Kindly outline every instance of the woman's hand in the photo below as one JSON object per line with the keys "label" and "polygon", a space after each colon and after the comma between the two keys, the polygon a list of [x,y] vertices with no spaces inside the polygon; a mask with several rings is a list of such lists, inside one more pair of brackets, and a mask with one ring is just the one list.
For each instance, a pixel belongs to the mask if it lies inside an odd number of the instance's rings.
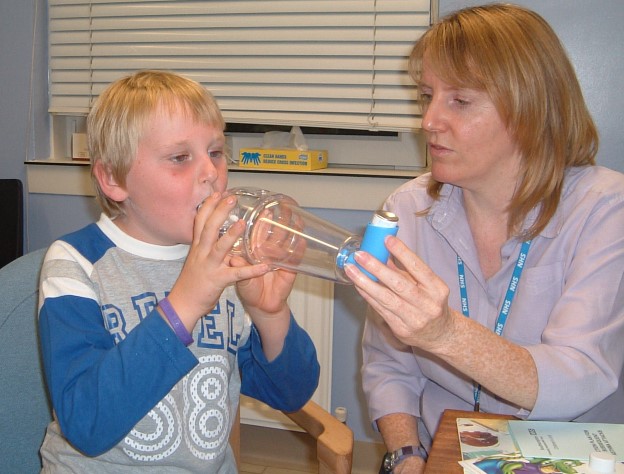
{"label": "woman's hand", "polygon": [[435,348],[444,342],[452,327],[455,314],[448,306],[449,288],[419,257],[406,247],[397,237],[388,236],[385,243],[394,261],[390,260],[388,265],[384,265],[365,252],[356,252],[355,257],[356,262],[379,279],[378,283],[371,280],[354,265],[347,265],[346,272],[354,283],[357,290],[368,303],[386,322],[396,337],[405,344],[436,352]]}
{"label": "woman's hand", "polygon": [[535,362],[527,349],[501,337],[488,328],[450,308],[448,302],[449,288],[424,262],[395,237],[386,237],[385,243],[393,259],[387,266],[365,253],[356,253],[355,261],[380,280],[375,283],[353,265],[346,265],[346,273],[353,281],[357,290],[386,323],[395,337],[405,344],[422,349],[440,358],[466,376],[501,398],[528,410],[533,409],[537,396],[538,379]]}

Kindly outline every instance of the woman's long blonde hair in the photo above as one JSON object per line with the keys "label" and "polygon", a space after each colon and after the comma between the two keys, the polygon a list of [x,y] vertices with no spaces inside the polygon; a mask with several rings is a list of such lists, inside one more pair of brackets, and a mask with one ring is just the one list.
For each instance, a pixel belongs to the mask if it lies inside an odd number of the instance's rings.
{"label": "woman's long blonde hair", "polygon": [[[560,200],[566,167],[594,165],[599,142],[597,130],[587,108],[574,70],[560,41],[548,23],[536,13],[515,5],[493,4],[463,9],[447,16],[433,26],[417,41],[410,56],[409,73],[418,85],[422,72],[423,56],[427,58],[436,75],[451,85],[485,91],[494,103],[523,157],[518,187],[509,206],[509,234],[531,239],[541,232],[555,213]],[[521,230],[529,211],[538,206],[540,211],[529,229]],[[442,183],[431,180],[428,193],[435,199],[439,197]]]}

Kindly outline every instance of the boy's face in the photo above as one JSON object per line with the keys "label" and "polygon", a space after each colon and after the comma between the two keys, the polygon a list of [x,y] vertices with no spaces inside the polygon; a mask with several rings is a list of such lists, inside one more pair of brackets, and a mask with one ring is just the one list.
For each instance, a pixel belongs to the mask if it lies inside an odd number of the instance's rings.
{"label": "boy's face", "polygon": [[138,146],[137,155],[126,178],[125,192],[127,196],[122,205],[125,214],[114,220],[124,231],[133,237],[145,242],[160,245],[189,244],[192,240],[194,219],[198,205],[211,193],[225,191],[227,184],[227,159],[224,153],[225,138],[221,129],[195,122],[186,114],[179,111],[171,114],[159,110],[149,120]]}

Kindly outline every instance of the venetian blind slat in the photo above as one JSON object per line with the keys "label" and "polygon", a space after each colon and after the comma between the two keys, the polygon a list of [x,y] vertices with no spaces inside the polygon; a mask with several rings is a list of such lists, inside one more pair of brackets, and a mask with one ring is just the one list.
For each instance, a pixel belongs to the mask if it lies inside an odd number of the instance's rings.
{"label": "venetian blind slat", "polygon": [[86,114],[92,101],[110,82],[140,69],[164,69],[176,71],[200,82],[213,92],[228,122],[407,131],[419,127],[415,89],[406,73],[407,59],[413,43],[428,27],[430,19],[430,2],[425,0],[346,0],[342,1],[306,0],[249,1],[235,0],[220,1],[94,0],[49,0],[50,40],[50,113]]}

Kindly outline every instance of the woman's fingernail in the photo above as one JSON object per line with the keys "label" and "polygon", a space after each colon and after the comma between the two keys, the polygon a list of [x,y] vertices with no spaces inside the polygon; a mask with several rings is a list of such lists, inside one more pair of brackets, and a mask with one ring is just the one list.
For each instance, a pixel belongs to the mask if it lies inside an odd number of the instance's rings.
{"label": "woman's fingernail", "polygon": [[347,263],[344,265],[345,273],[353,275],[356,273],[356,265],[355,265],[351,263]]}

